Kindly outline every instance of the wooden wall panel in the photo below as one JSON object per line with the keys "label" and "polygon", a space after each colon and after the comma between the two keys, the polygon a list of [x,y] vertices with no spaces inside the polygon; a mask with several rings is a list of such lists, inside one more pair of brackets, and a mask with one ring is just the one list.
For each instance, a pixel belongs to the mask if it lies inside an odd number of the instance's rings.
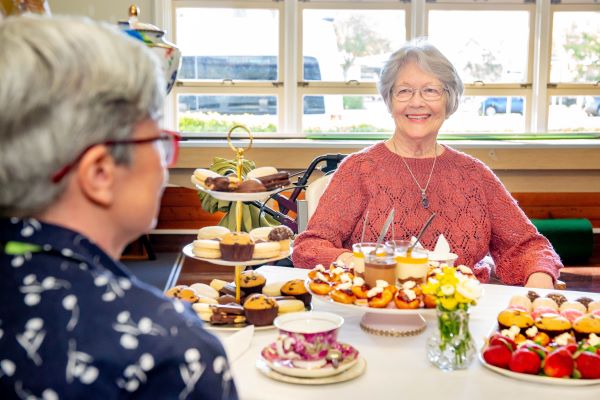
{"label": "wooden wall panel", "polygon": [[[594,227],[600,227],[600,193],[594,192],[572,193],[539,193],[512,193],[526,214],[531,218],[588,218]],[[216,213],[212,215],[201,209],[200,201],[195,190],[181,187],[168,187],[163,195],[157,229],[197,229],[203,226],[216,225],[224,213]]]}

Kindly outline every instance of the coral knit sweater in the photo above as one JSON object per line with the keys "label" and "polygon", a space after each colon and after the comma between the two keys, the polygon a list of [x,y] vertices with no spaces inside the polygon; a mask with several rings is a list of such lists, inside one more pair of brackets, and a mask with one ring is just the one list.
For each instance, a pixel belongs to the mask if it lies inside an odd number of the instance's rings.
{"label": "coral knit sweater", "polygon": [[[420,241],[426,248],[433,249],[440,233],[447,238],[451,251],[459,255],[457,263],[471,267],[480,281],[487,282],[490,277],[490,266],[480,261],[490,253],[495,263],[495,274],[504,284],[523,285],[531,273],[544,272],[557,279],[562,264],[548,240],[538,232],[493,172],[479,160],[446,146],[444,152],[438,156],[428,189],[429,209],[422,208],[420,191],[400,157],[388,149],[382,142],[346,157],[337,169],[305,231],[294,240],[293,262],[296,267],[311,268],[320,263],[327,266],[342,253],[350,250],[353,243],[359,242],[366,212],[369,212],[364,241],[375,242],[391,209],[395,207],[395,219],[384,240],[407,239],[417,234],[432,212],[438,214]],[[416,159],[404,158],[420,185],[424,188],[432,167],[433,158]]]}

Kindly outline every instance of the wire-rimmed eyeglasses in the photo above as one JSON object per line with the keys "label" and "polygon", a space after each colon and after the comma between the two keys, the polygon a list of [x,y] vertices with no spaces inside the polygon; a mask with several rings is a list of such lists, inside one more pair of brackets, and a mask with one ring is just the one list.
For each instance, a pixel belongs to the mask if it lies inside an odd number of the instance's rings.
{"label": "wire-rimmed eyeglasses", "polygon": [[160,143],[161,154],[164,164],[168,167],[172,167],[177,160],[179,146],[180,134],[176,132],[162,129],[160,135],[152,137],[140,139],[109,140],[87,146],[74,160],[60,169],[54,174],[53,174],[51,179],[53,183],[58,183],[68,174],[87,152],[95,146],[102,145],[108,146],[123,145],[137,145],[150,143],[158,141]]}
{"label": "wire-rimmed eyeglasses", "polygon": [[407,86],[399,86],[394,88],[392,92],[394,98],[398,101],[402,102],[409,101],[414,96],[416,92],[419,92],[424,101],[434,101],[439,100],[442,96],[447,90],[444,86],[438,85],[429,85],[419,88],[414,88]]}

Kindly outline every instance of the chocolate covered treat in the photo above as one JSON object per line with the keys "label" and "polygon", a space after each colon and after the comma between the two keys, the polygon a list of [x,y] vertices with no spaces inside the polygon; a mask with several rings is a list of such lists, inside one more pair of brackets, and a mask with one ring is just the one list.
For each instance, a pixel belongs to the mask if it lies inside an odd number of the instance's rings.
{"label": "chocolate covered treat", "polygon": [[246,318],[244,315],[244,310],[242,306],[238,304],[232,303],[233,304],[220,305],[212,307],[212,314],[210,318],[210,323],[217,325],[230,324],[242,324],[246,322]]}
{"label": "chocolate covered treat", "polygon": [[205,179],[205,185],[209,190],[218,191],[222,191],[226,192],[235,191],[240,185],[240,181],[237,177],[231,176],[226,176],[222,177],[221,176],[213,178],[210,177]]}
{"label": "chocolate covered treat", "polygon": [[562,294],[558,293],[549,293],[551,294],[547,294],[546,297],[553,299],[557,304],[559,307],[566,301],[567,301],[566,297]]}
{"label": "chocolate covered treat", "polygon": [[290,184],[289,176],[288,172],[282,171],[284,172],[279,172],[271,175],[263,176],[257,178],[269,191],[275,189],[284,187]]}
{"label": "chocolate covered treat", "polygon": [[286,226],[282,225],[274,228],[269,232],[268,236],[268,240],[278,242],[280,247],[280,252],[289,252],[290,242],[294,235],[292,230]]}
{"label": "chocolate covered treat", "polygon": [[266,187],[257,179],[251,178],[253,179],[248,179],[243,181],[239,186],[236,191],[237,192],[244,193],[248,193],[263,192],[267,191]]}
{"label": "chocolate covered treat", "polygon": [[224,236],[220,243],[221,257],[223,260],[230,261],[247,261],[251,259],[254,249],[254,243],[248,233],[242,232],[233,232]]}

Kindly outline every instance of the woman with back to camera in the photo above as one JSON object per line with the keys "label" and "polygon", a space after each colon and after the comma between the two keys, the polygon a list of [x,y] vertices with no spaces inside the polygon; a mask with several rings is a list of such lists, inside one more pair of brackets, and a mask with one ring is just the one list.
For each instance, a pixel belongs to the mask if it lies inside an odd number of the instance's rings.
{"label": "woman with back to camera", "polygon": [[203,329],[201,321],[186,305],[165,298],[160,291],[137,280],[117,261],[126,244],[154,227],[163,190],[168,180],[167,166],[175,161],[178,136],[160,129],[158,125],[166,86],[157,57],[143,44],[110,26],[83,18],[11,17],[0,23],[0,298],[0,392],[3,398],[78,398],[238,399],[223,347],[217,339]]}
{"label": "woman with back to camera", "polygon": [[336,260],[351,262],[351,244],[360,242],[365,216],[369,213],[364,242],[375,242],[391,209],[395,209],[394,221],[385,238],[407,239],[416,235],[433,212],[437,215],[420,241],[426,248],[433,249],[440,234],[444,234],[453,252],[458,254],[457,263],[471,267],[480,281],[487,282],[490,277],[490,266],[480,261],[489,253],[494,258],[496,276],[506,284],[545,288],[552,288],[562,266],[561,261],[546,238],[540,235],[493,172],[479,160],[437,142],[438,132],[445,120],[457,110],[463,90],[463,84],[454,67],[442,53],[424,40],[416,40],[407,44],[390,56],[381,73],[378,89],[395,123],[395,131],[390,139],[364,149],[345,158],[335,173],[305,231],[294,242],[293,262],[296,267],[311,268],[320,263],[326,265]]}

